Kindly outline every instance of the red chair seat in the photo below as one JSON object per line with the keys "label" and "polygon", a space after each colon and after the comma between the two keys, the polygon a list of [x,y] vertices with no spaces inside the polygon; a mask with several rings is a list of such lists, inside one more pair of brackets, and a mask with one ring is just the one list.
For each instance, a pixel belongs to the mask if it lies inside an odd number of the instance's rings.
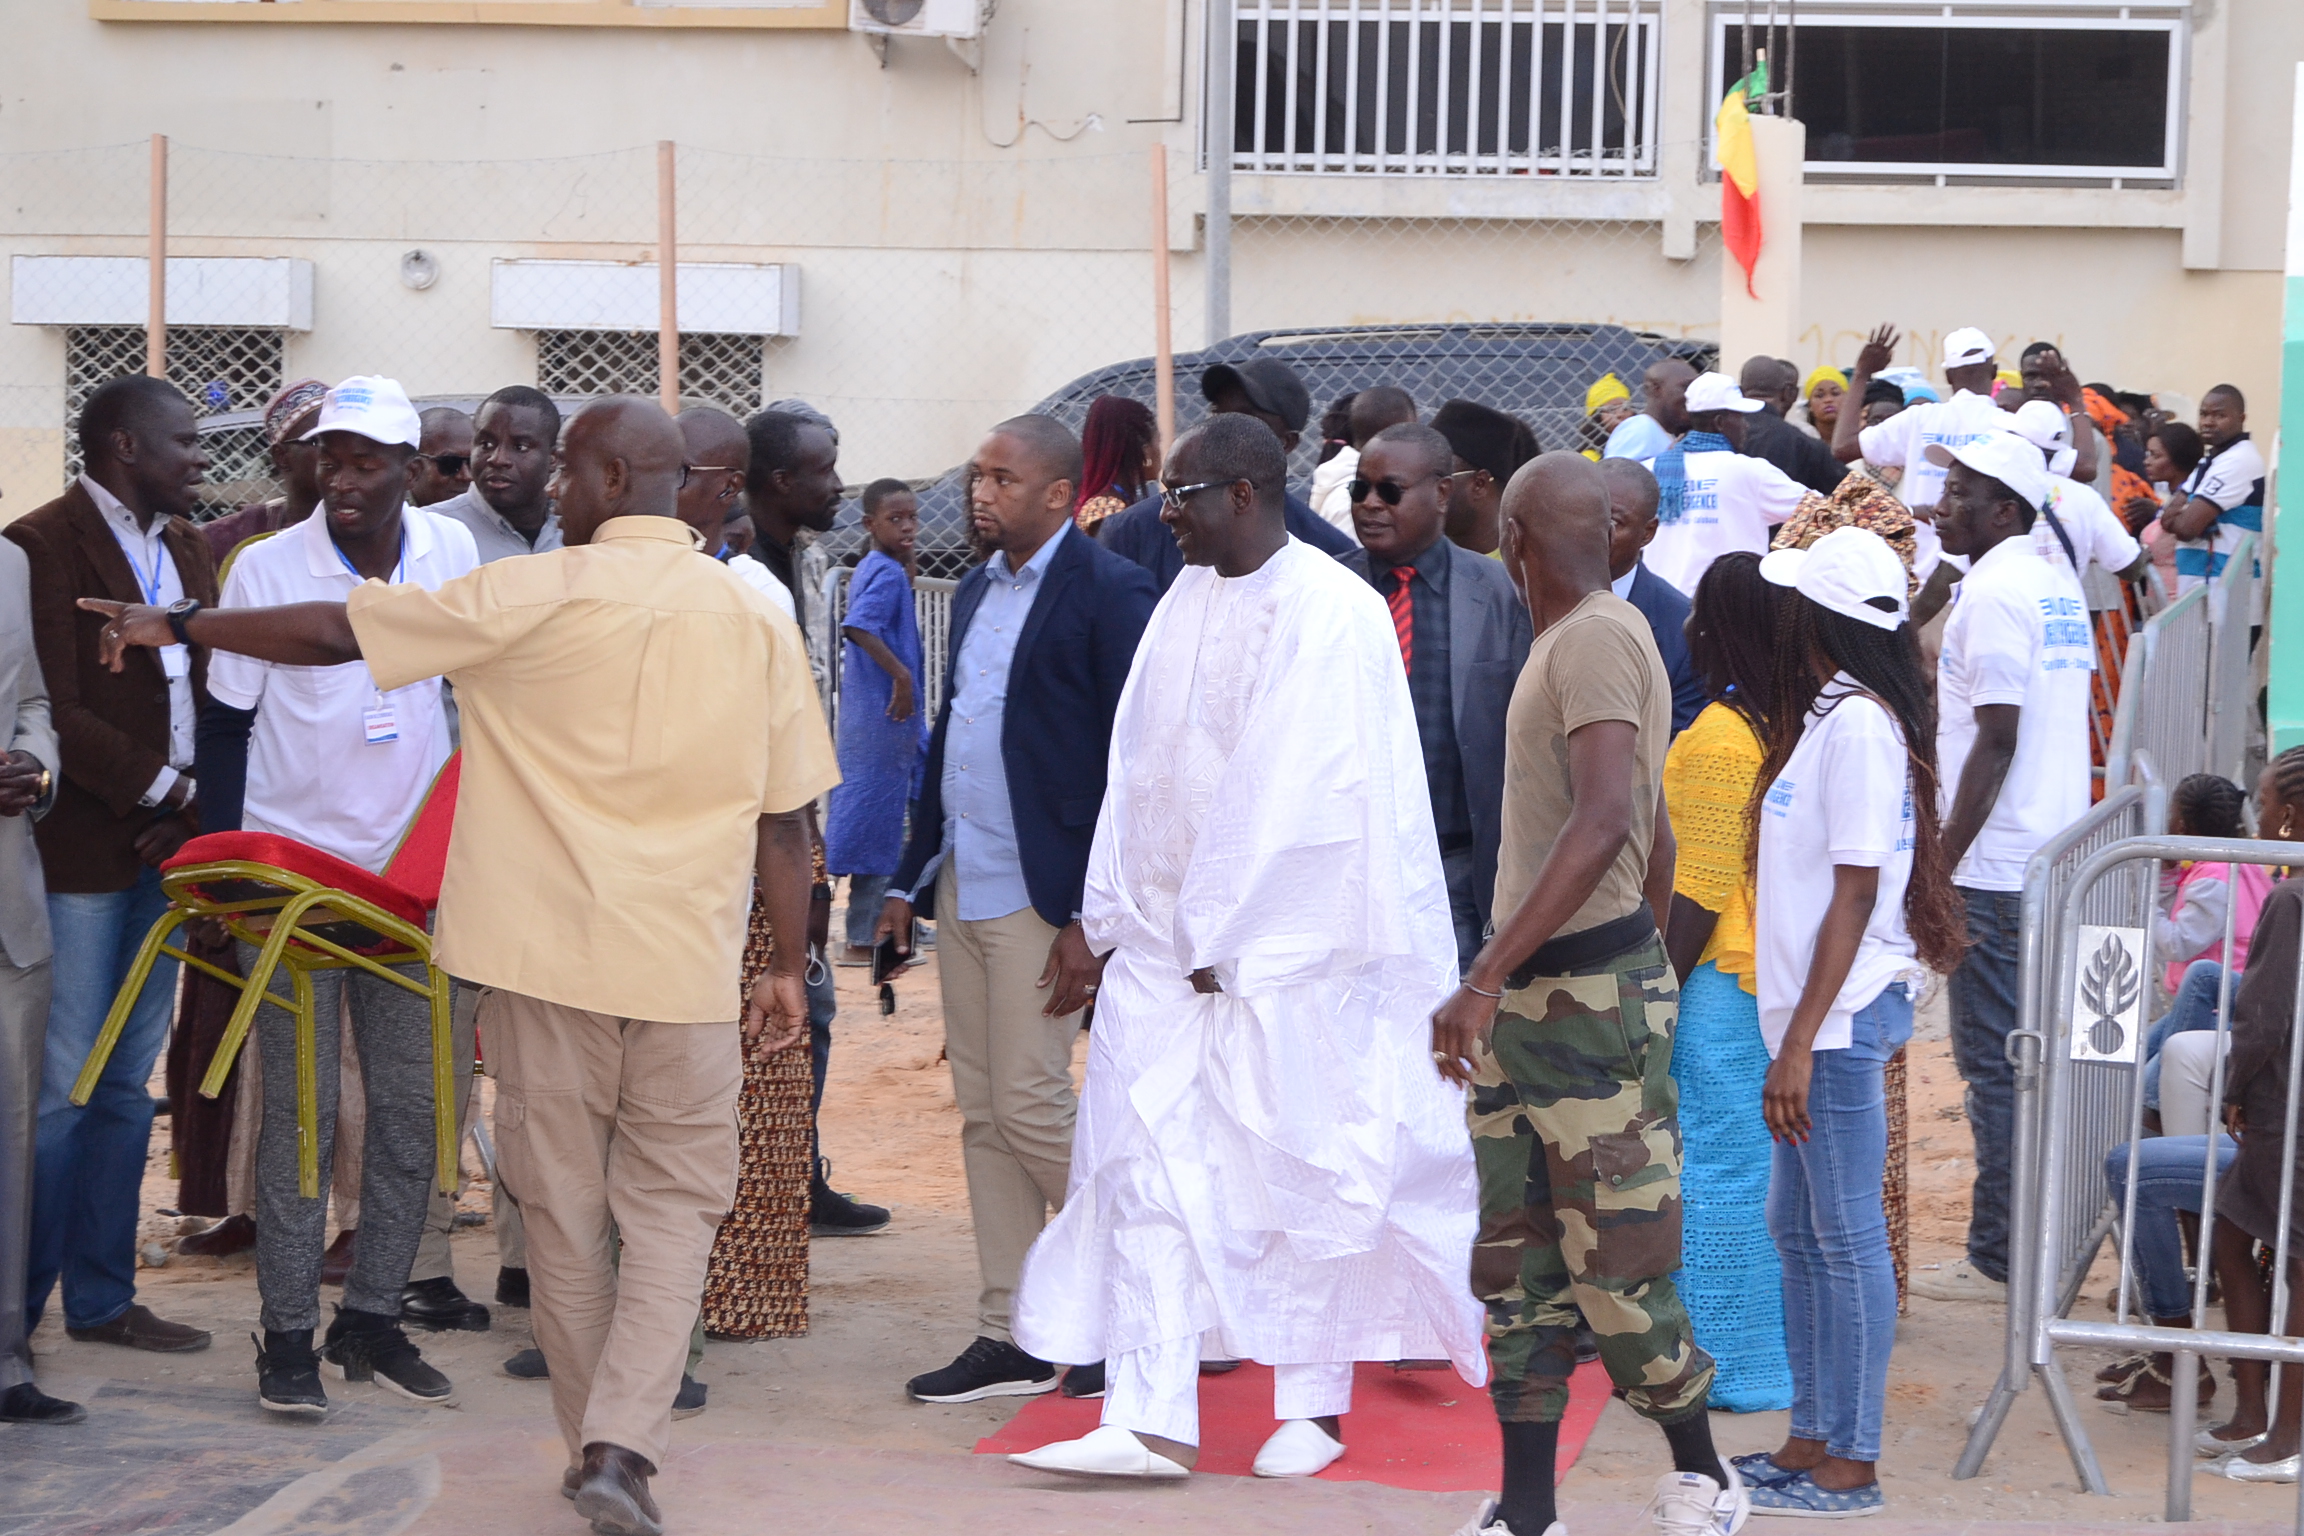
{"label": "red chair seat", "polygon": [[[164,873],[228,861],[267,865],[359,899],[422,929],[428,910],[424,899],[359,866],[292,839],[273,834],[241,831],[201,835],[186,842],[177,855],[162,866]],[[207,903],[232,905],[288,896],[286,887],[241,875],[219,875],[190,885],[188,893]],[[332,941],[361,954],[400,947],[397,942],[358,923],[308,924]]]}

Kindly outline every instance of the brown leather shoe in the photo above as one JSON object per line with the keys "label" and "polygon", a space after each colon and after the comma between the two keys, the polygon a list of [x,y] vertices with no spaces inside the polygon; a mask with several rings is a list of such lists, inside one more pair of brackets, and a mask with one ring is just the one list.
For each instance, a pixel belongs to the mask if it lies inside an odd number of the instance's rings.
{"label": "brown leather shoe", "polygon": [[213,1338],[208,1331],[162,1320],[141,1304],[134,1304],[110,1322],[93,1328],[67,1328],[67,1335],[75,1341],[114,1344],[151,1352],[175,1353],[192,1352],[208,1348]]}
{"label": "brown leather shoe", "polygon": [[222,1258],[250,1250],[255,1246],[256,1237],[255,1224],[249,1215],[234,1215],[195,1234],[178,1239],[175,1245],[176,1252],[185,1255]]}
{"label": "brown leather shoe", "polygon": [[582,1486],[584,1474],[581,1469],[572,1467],[564,1470],[560,1485],[560,1490],[563,1497],[572,1500],[576,1498]]}
{"label": "brown leather shoe", "polygon": [[583,1447],[582,1481],[574,1496],[577,1513],[591,1521],[593,1530],[611,1536],[660,1536],[663,1528],[660,1512],[650,1493],[648,1482],[658,1469],[638,1453],[607,1442],[592,1442]]}
{"label": "brown leather shoe", "polygon": [[320,1283],[324,1285],[343,1286],[355,1261],[356,1229],[345,1229],[340,1232],[324,1253],[320,1274]]}

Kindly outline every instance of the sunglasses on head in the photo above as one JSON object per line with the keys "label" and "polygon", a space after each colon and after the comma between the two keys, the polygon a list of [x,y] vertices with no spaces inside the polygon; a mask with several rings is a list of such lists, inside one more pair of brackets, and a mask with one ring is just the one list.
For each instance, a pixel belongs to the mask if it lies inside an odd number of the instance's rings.
{"label": "sunglasses on head", "polygon": [[1408,490],[1423,483],[1425,479],[1444,482],[1454,478],[1453,474],[1427,476],[1404,485],[1388,479],[1374,482],[1360,478],[1353,479],[1347,486],[1348,498],[1355,503],[1363,501],[1372,493],[1386,506],[1397,507]]}

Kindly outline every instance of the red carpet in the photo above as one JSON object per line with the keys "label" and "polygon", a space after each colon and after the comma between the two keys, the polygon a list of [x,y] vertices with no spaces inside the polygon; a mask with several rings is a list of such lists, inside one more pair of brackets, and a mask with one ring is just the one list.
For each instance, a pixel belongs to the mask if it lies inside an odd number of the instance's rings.
{"label": "red carpet", "polygon": [[[1353,1410],[1346,1420],[1347,1454],[1319,1476],[1327,1480],[1371,1482],[1401,1489],[1441,1492],[1492,1490],[1499,1480],[1500,1436],[1487,1391],[1468,1388],[1452,1370],[1399,1371],[1385,1364],[1363,1363],[1356,1370]],[[1200,1378],[1202,1451],[1198,1472],[1249,1476],[1256,1451],[1278,1426],[1271,1414],[1272,1374],[1268,1367],[1250,1363],[1227,1375]],[[1004,1428],[976,1445],[978,1454],[1007,1454],[1082,1436],[1099,1424],[1102,1402],[1074,1400],[1054,1392],[1032,1399]],[[1572,1378],[1570,1404],[1559,1434],[1559,1470],[1564,1476],[1582,1450],[1612,1391],[1606,1372],[1596,1363],[1580,1368]]]}

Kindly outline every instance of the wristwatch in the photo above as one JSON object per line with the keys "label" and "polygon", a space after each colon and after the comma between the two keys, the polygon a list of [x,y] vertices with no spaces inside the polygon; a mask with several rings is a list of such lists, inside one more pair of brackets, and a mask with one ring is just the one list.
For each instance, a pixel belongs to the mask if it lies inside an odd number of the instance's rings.
{"label": "wristwatch", "polygon": [[171,629],[178,643],[187,645],[191,644],[187,631],[188,620],[204,606],[198,598],[186,597],[168,605],[164,611]]}

